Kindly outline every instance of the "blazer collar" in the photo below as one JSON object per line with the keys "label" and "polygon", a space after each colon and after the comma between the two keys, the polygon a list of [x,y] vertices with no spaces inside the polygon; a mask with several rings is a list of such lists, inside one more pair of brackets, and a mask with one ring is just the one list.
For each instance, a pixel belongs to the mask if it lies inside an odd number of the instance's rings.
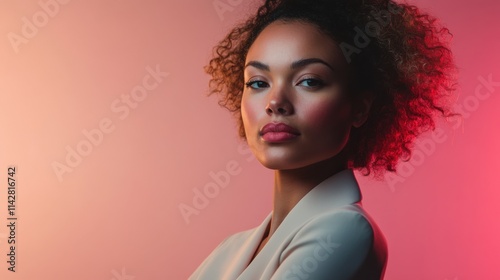
{"label": "blazer collar", "polygon": [[[249,279],[260,279],[258,272],[262,272],[269,263],[270,259],[287,238],[287,236],[313,217],[332,209],[356,203],[361,204],[362,195],[352,169],[345,169],[327,178],[311,190],[295,205],[282,222],[271,237],[268,242],[246,269],[241,274],[238,280]],[[247,243],[253,245],[253,250],[249,250],[248,261],[250,260],[258,246],[271,219],[272,211],[260,226],[258,226],[249,239]]]}

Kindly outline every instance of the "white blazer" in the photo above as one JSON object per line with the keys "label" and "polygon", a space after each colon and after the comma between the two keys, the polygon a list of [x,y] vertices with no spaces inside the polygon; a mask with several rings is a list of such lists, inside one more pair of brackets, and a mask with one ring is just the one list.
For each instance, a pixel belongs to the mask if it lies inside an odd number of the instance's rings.
{"label": "white blazer", "polygon": [[304,196],[288,214],[256,257],[250,262],[262,239],[271,219],[272,212],[255,228],[231,235],[218,245],[189,278],[191,280],[299,280],[305,279],[316,280],[362,280],[383,279],[387,261],[387,244],[384,236],[374,221],[362,208],[360,190],[352,169],[346,169],[331,176],[316,186]]}

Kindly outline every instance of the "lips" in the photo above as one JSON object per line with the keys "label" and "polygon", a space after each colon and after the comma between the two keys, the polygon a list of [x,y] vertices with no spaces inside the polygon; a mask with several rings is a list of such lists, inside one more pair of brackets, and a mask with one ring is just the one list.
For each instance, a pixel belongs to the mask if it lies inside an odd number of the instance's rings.
{"label": "lips", "polygon": [[284,132],[296,135],[300,135],[299,131],[294,128],[283,123],[268,123],[260,130],[261,135],[263,135],[270,132]]}
{"label": "lips", "polygon": [[261,128],[260,134],[263,140],[267,142],[276,143],[280,143],[289,141],[297,137],[301,134],[294,128],[283,123],[270,123]]}

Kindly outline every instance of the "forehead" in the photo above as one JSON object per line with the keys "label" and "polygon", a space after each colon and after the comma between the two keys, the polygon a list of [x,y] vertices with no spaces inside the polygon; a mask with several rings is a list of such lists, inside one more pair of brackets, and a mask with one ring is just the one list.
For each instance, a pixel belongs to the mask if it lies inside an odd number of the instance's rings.
{"label": "forehead", "polygon": [[337,43],[328,35],[320,31],[318,27],[310,23],[299,21],[284,22],[282,21],[275,21],[264,28],[250,47],[246,57],[246,62],[256,60],[270,65],[277,64],[275,65],[285,64],[289,65],[295,60],[309,58],[319,58],[324,60],[339,68],[345,67],[346,61]]}

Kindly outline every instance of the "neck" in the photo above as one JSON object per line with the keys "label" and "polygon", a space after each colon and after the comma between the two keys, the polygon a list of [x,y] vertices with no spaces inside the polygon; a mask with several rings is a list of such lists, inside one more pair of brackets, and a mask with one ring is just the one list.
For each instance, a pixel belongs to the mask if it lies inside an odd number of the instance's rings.
{"label": "neck", "polygon": [[297,169],[289,170],[275,170],[275,177],[273,197],[273,211],[270,224],[269,232],[267,238],[271,236],[292,209],[307,193],[320,183],[329,177],[347,168],[346,160],[339,164],[337,156],[305,167]]}

